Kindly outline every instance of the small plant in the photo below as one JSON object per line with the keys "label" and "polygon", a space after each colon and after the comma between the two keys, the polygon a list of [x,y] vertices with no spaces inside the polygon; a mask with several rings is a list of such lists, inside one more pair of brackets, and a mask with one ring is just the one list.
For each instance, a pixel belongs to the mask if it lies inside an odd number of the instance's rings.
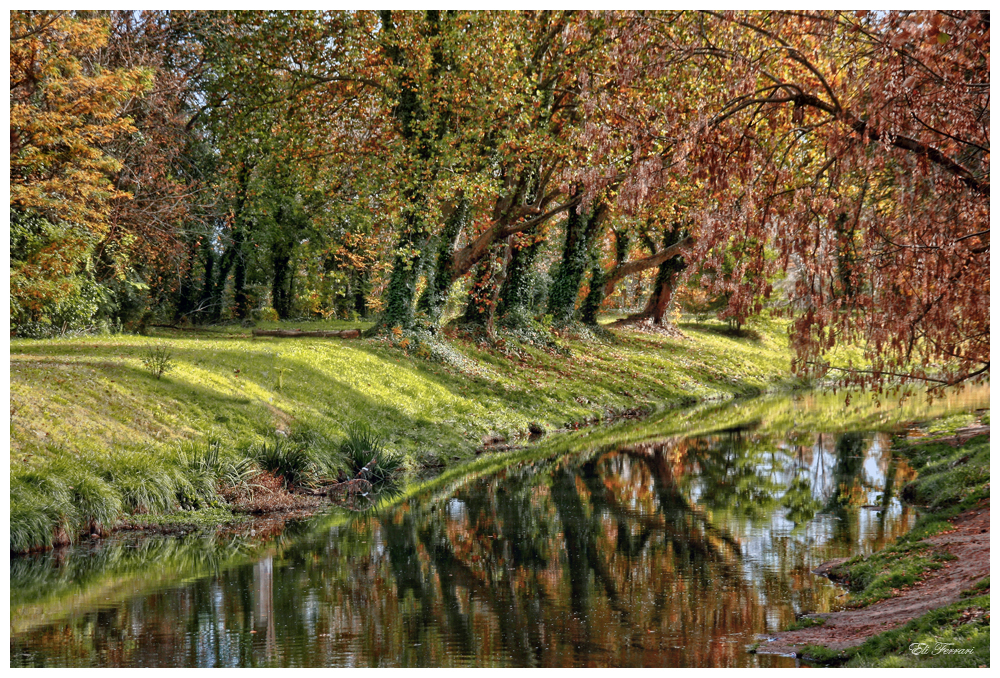
{"label": "small plant", "polygon": [[284,373],[293,371],[290,368],[280,367],[275,369],[278,375],[277,386],[277,390],[281,392],[283,385]]}
{"label": "small plant", "polygon": [[390,480],[395,474],[401,470],[402,462],[401,456],[385,449],[382,437],[367,424],[359,422],[354,422],[348,426],[347,437],[341,444],[341,450],[354,474],[359,474],[364,468],[370,481],[377,483]]}
{"label": "small plant", "polygon": [[174,369],[175,365],[172,360],[172,355],[164,346],[148,347],[141,359],[142,363],[146,370],[159,380],[165,373]]}

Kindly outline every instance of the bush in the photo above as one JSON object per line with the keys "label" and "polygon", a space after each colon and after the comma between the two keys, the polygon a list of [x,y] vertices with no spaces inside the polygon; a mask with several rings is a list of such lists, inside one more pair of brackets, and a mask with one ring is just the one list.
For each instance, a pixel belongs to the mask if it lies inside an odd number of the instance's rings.
{"label": "bush", "polygon": [[255,322],[275,322],[279,321],[279,316],[276,310],[272,307],[263,307],[265,308],[253,309],[251,312],[251,319]]}
{"label": "bush", "polygon": [[159,379],[167,372],[172,370],[175,366],[172,360],[172,355],[164,346],[148,347],[141,358],[142,365],[154,376]]}

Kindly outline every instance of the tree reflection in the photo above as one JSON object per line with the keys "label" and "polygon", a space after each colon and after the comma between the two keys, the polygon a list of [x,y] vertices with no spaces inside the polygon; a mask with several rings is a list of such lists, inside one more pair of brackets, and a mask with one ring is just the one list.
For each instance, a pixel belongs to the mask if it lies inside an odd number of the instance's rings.
{"label": "tree reflection", "polygon": [[[609,447],[566,457],[521,463],[489,477],[473,480],[442,496],[424,496],[387,509],[355,516],[349,525],[306,540],[264,560],[231,569],[171,591],[143,596],[97,619],[89,613],[65,622],[61,647],[98,665],[111,655],[122,665],[442,666],[447,665],[582,666],[741,666],[754,661],[743,650],[755,635],[789,622],[797,611],[829,607],[836,590],[813,577],[815,539],[856,539],[850,512],[876,488],[887,508],[897,467],[888,464],[889,481],[864,471],[874,448],[864,436],[786,440],[746,431],[712,436]],[[44,663],[38,651],[56,640],[41,634],[12,639],[12,662]],[[825,538],[813,519],[820,510],[849,517]]]}

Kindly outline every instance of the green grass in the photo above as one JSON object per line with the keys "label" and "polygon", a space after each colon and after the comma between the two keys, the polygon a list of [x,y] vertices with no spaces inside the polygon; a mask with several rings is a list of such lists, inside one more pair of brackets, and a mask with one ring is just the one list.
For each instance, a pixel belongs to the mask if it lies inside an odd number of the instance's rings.
{"label": "green grass", "polygon": [[[801,652],[803,658],[816,663],[841,665],[849,668],[864,667],[895,668],[941,668],[990,666],[990,653],[989,596],[979,596],[930,611],[898,628],[870,638],[860,646],[838,651],[819,646],[805,646]],[[945,648],[963,650],[962,654],[943,652]],[[914,654],[913,648],[923,653]]]}
{"label": "green grass", "polygon": [[[563,337],[559,351],[509,342],[498,349],[456,338],[447,342],[447,351],[462,357],[457,368],[389,341],[298,338],[253,338],[248,329],[232,326],[195,331],[155,328],[155,336],[108,336],[10,342],[11,549],[51,545],[61,526],[70,539],[91,528],[106,529],[120,515],[214,506],[218,483],[236,484],[262,462],[262,450],[281,440],[306,451],[302,479],[352,475],[353,464],[339,447],[355,421],[371,426],[396,465],[406,472],[457,467],[472,461],[484,439],[526,440],[531,422],[551,431],[608,419],[627,411],[666,412],[700,401],[721,401],[797,384],[790,376],[785,320],[761,319],[743,337],[726,336],[721,323],[680,324],[688,339],[675,339],[653,334],[623,333],[590,342]],[[698,425],[708,431],[732,420],[773,419],[773,426],[815,431],[843,427],[844,421],[821,423],[808,403],[843,400],[834,394],[809,394],[800,407],[761,411],[761,406],[723,408]],[[848,419],[866,430],[894,424],[907,410],[889,411],[859,399]],[[169,354],[172,368],[157,379],[142,362],[156,347]],[[340,329],[365,325],[337,320],[318,323],[282,323],[281,327]]]}
{"label": "green grass", "polygon": [[803,616],[787,626],[782,631],[787,632],[822,626],[825,624],[825,618],[819,617],[813,617]]}
{"label": "green grass", "polygon": [[981,501],[989,498],[990,445],[988,435],[982,435],[969,440],[958,449],[943,443],[911,444],[905,446],[902,451],[919,474],[917,479],[905,489],[905,497],[918,504],[927,506],[930,511],[940,518],[950,517],[975,506]]}
{"label": "green grass", "polygon": [[989,593],[989,576],[986,576],[971,588],[962,592],[962,596],[967,598],[981,595]]}

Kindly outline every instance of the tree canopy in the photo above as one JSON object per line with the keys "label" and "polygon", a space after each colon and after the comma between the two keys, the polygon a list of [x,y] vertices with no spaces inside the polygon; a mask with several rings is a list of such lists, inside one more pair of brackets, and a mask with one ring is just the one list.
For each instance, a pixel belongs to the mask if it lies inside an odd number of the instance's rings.
{"label": "tree canopy", "polygon": [[660,324],[677,303],[741,324],[768,307],[790,313],[798,371],[826,374],[829,352],[841,343],[863,346],[863,361],[838,374],[847,382],[878,385],[899,377],[946,384],[989,375],[989,11],[520,12],[11,11],[11,313],[13,329],[28,337],[74,328],[140,329],[148,323],[251,321],[262,318],[374,316],[381,330],[436,332],[444,322],[466,323],[493,339],[498,331],[538,332],[549,325],[596,324],[597,312],[613,303]]}

